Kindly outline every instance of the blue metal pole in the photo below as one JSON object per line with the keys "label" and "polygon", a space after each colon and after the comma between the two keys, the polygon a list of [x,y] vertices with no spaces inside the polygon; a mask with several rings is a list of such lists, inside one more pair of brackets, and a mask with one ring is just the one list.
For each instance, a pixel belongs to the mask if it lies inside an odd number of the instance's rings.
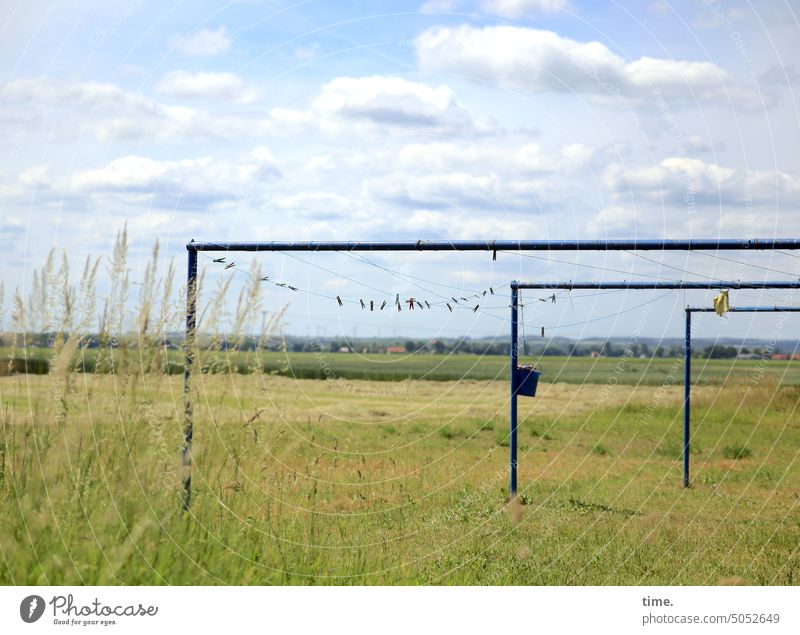
{"label": "blue metal pole", "polygon": [[572,281],[562,282],[517,282],[517,287],[521,289],[562,289],[566,290],[581,289],[627,289],[636,290],[659,289],[699,289],[703,290],[714,289],[800,289],[800,280],[790,281],[730,281],[720,280],[703,282],[691,281],[673,281],[669,282],[649,281],[602,281],[576,282]]}
{"label": "blue metal pole", "polygon": [[625,250],[745,250],[800,249],[800,239],[795,238],[763,239],[650,239],[590,240],[501,240],[457,241],[435,240],[400,241],[283,241],[261,242],[254,241],[236,242],[195,242],[193,246],[197,251],[447,251],[600,251]]}
{"label": "blue metal pole", "polygon": [[[707,307],[685,307],[685,342],[684,413],[684,446],[683,450],[684,466],[684,476],[683,481],[684,487],[689,487],[690,483],[690,417],[691,413],[690,406],[691,378],[691,314],[695,312],[703,313],[714,312],[715,308]],[[743,307],[731,307],[728,312],[754,313],[763,312],[800,312],[800,307],[796,306],[747,306]]]}
{"label": "blue metal pole", "polygon": [[685,357],[684,380],[684,444],[683,451],[684,469],[683,484],[685,488],[689,488],[690,450],[690,403],[691,381],[691,312],[687,309],[685,312],[685,340],[684,347]]}
{"label": "blue metal pole", "polygon": [[515,498],[517,491],[517,377],[518,355],[518,302],[519,292],[516,286],[512,282],[511,289],[511,334],[510,357],[510,489],[510,499]]}
{"label": "blue metal pole", "polygon": [[182,451],[183,486],[182,502],[184,511],[188,510],[191,497],[192,447],[193,429],[193,415],[190,388],[191,372],[196,350],[196,311],[197,289],[197,251],[187,245],[188,257],[187,280],[187,301],[185,347],[184,392],[185,419],[184,440]]}
{"label": "blue metal pole", "polygon": [[[780,312],[800,312],[800,306],[746,306],[742,307],[730,307],[727,312],[732,313],[752,313],[767,312],[771,313]],[[717,311],[712,307],[690,307],[686,310],[692,312],[708,313]]]}

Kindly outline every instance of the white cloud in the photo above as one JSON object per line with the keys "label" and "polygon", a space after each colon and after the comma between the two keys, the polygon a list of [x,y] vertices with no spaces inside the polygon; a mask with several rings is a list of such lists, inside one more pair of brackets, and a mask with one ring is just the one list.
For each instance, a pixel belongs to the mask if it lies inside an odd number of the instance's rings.
{"label": "white cloud", "polygon": [[[485,13],[511,19],[515,19],[528,17],[565,10],[570,6],[568,0],[477,0],[476,7]],[[421,13],[448,13],[461,8],[464,3],[462,0],[427,0],[420,8]]]}
{"label": "white cloud", "polygon": [[458,8],[461,4],[461,0],[428,0],[420,6],[420,13],[432,13],[449,12]]}
{"label": "white cloud", "polygon": [[215,30],[203,28],[183,37],[173,39],[171,46],[188,56],[197,57],[211,57],[225,52],[229,50],[233,41],[226,27],[223,26]]}
{"label": "white cloud", "polygon": [[648,6],[648,11],[649,11],[659,16],[664,17],[669,16],[673,11],[669,3],[664,0],[657,0]]}
{"label": "white cloud", "polygon": [[404,208],[459,209],[495,213],[507,212],[514,213],[544,210],[556,212],[568,204],[566,192],[574,175],[590,170],[597,153],[596,149],[577,144],[559,148],[546,148],[522,138],[481,139],[453,139],[446,141],[405,143],[394,148],[387,146],[372,148],[355,156],[350,153],[346,169],[361,177],[362,199],[383,205],[390,204]]}
{"label": "white cloud", "polygon": [[527,17],[544,13],[549,13],[561,11],[569,7],[569,3],[565,0],[482,0],[479,4],[480,8],[486,13],[512,19]]}
{"label": "white cloud", "polygon": [[240,77],[232,73],[224,72],[191,72],[183,70],[177,70],[168,73],[160,80],[156,88],[159,93],[178,98],[212,100],[216,99],[236,103],[248,104],[258,101],[263,95],[262,91],[249,85]]}
{"label": "white cloud", "polygon": [[276,179],[281,173],[268,148],[258,147],[236,160],[215,160],[211,157],[173,161],[153,159],[134,155],[118,158],[101,168],[78,172],[69,179],[64,187],[70,192],[87,196],[106,194],[125,196],[129,202],[164,208],[179,207],[204,207],[218,202],[240,199]]}
{"label": "white cloud", "polygon": [[610,165],[603,176],[604,184],[617,200],[628,199],[653,202],[676,206],[730,205],[742,208],[749,206],[776,206],[780,203],[800,205],[800,179],[799,175],[778,171],[751,170],[747,171],[726,167],[696,159],[675,157],[665,159],[655,166],[625,169],[619,164]]}
{"label": "white cloud", "polygon": [[115,84],[100,82],[75,82],[51,77],[19,78],[6,84],[0,110],[0,132],[12,130],[21,121],[39,120],[45,123],[38,129],[56,132],[51,141],[70,141],[80,135],[90,135],[102,141],[162,142],[182,138],[231,139],[298,134],[298,128],[336,137],[341,134],[374,135],[393,130],[460,136],[489,135],[497,130],[493,121],[466,108],[446,85],[433,86],[394,77],[337,78],[324,84],[307,109],[274,108],[269,111],[246,110],[213,112],[210,108],[218,102],[249,104],[261,98],[262,93],[233,73],[173,71],[164,76],[155,88],[158,93],[181,99],[202,99],[207,102],[203,108],[161,102],[143,94],[125,90]]}
{"label": "white cloud", "polygon": [[614,98],[641,103],[654,102],[653,91],[658,89],[663,98],[685,101],[726,102],[745,107],[755,107],[758,103],[757,95],[752,95],[741,86],[730,73],[710,62],[702,61],[680,61],[645,57],[627,62],[599,41],[579,42],[550,31],[514,26],[489,26],[482,28],[463,25],[457,27],[434,27],[422,33],[414,42],[420,68],[425,71],[455,73],[508,88],[544,92],[573,92],[597,96],[610,103]]}
{"label": "white cloud", "polygon": [[[491,239],[497,236],[534,236],[541,235],[541,225],[534,219],[507,218],[499,214],[494,215],[459,213],[455,210],[437,211],[426,209],[415,209],[404,219],[404,229],[411,232],[415,235],[428,235],[445,236],[454,240],[463,239]],[[441,272],[444,264],[440,262],[436,272]],[[486,280],[485,273],[482,280]],[[458,276],[458,271],[453,272]]]}
{"label": "white cloud", "polygon": [[353,215],[358,209],[358,203],[349,197],[331,192],[302,192],[283,197],[277,200],[276,204],[277,208],[285,212],[290,212],[294,217],[298,216],[309,217],[317,219],[330,219],[353,220]]}
{"label": "white cloud", "polygon": [[[596,236],[636,235],[637,223],[637,215],[634,209],[630,207],[617,205],[613,205],[604,208],[591,219],[587,226],[589,236]],[[643,214],[641,216],[646,218],[648,216]]]}
{"label": "white cloud", "polygon": [[700,9],[697,16],[692,21],[692,27],[696,29],[715,29],[724,28],[731,30],[735,22],[743,19],[749,15],[745,9],[738,7],[729,7],[725,8],[721,3],[703,2],[698,5]]}
{"label": "white cloud", "polygon": [[319,44],[315,43],[308,46],[300,47],[296,48],[293,53],[295,58],[301,60],[305,61],[312,60],[316,58],[319,52]]}
{"label": "white cloud", "polygon": [[47,77],[14,79],[5,86],[4,106],[24,105],[54,128],[65,136],[88,132],[102,140],[139,138],[147,136],[160,136],[168,130],[185,129],[196,113],[191,109],[160,104],[142,95],[123,90],[115,84],[100,82],[75,82]]}
{"label": "white cloud", "polygon": [[373,76],[360,78],[339,77],[322,86],[321,91],[307,110],[273,109],[270,114],[278,121],[292,125],[302,125],[315,124],[330,132],[357,126],[362,130],[396,128],[413,129],[451,134],[481,134],[493,131],[494,127],[490,121],[472,112],[457,100],[452,90],[443,84],[433,88],[425,84],[394,77]]}
{"label": "white cloud", "polygon": [[314,173],[329,173],[336,169],[336,164],[332,157],[328,155],[318,155],[316,156],[312,156],[305,164],[304,168],[307,172]]}
{"label": "white cloud", "polygon": [[724,149],[724,144],[720,142],[715,143],[707,136],[696,134],[690,134],[685,136],[685,140],[687,148],[689,151],[701,153],[706,152],[710,152],[713,150],[719,151]]}
{"label": "white cloud", "polygon": [[593,150],[581,144],[573,144],[556,151],[542,149],[539,144],[524,141],[518,144],[498,141],[477,144],[448,141],[448,142],[414,143],[403,146],[397,154],[397,163],[400,167],[411,168],[428,172],[434,171],[443,172],[459,169],[471,169],[485,173],[488,166],[493,170],[499,169],[522,175],[550,174],[577,169],[588,164],[593,155]]}
{"label": "white cloud", "polygon": [[70,140],[79,135],[91,135],[104,142],[122,140],[159,142],[184,137],[230,139],[268,133],[272,128],[272,123],[266,114],[220,114],[189,107],[164,104],[139,93],[127,91],[112,83],[98,82],[71,82],[67,80],[48,77],[14,79],[5,86],[4,99],[0,108],[0,122],[6,119],[12,123],[24,114],[25,119],[39,119],[46,122],[46,128],[56,131],[56,140]]}

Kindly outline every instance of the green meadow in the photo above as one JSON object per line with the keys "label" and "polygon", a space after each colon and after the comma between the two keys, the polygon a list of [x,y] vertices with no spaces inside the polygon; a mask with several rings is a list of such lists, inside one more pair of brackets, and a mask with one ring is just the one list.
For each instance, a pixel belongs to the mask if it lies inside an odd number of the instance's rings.
{"label": "green meadow", "polygon": [[[614,382],[614,360],[602,360],[603,370],[570,360],[541,360],[547,379],[534,399],[520,399],[520,496],[508,502],[508,389],[501,360],[439,360],[415,357],[401,362],[444,374],[449,365],[472,363],[501,379],[371,381],[337,376],[324,381],[260,373],[197,374],[192,391],[195,412],[193,495],[188,513],[180,510],[183,378],[121,369],[116,374],[68,372],[0,377],[0,524],[0,581],[4,584],[623,584],[797,584],[800,574],[800,442],[799,387],[778,382],[769,372],[755,382],[741,367],[713,363],[713,380],[695,387],[691,489],[681,487],[682,389],[645,360],[634,360],[631,374],[648,381]],[[352,355],[327,355],[338,375],[351,359]],[[570,379],[549,374],[556,367]]]}

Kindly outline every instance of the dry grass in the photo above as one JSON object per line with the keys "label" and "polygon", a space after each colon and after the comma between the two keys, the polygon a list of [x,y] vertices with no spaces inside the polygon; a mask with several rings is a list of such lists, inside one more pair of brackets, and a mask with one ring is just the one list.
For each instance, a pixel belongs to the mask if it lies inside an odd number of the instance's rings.
{"label": "dry grass", "polygon": [[[546,385],[537,399],[521,400],[520,461],[521,505],[506,513],[507,448],[500,442],[506,433],[506,390],[502,382],[407,382],[400,394],[375,396],[386,382],[326,382],[257,375],[203,376],[196,382],[195,495],[190,514],[179,513],[182,382],[178,377],[84,375],[68,400],[66,422],[54,423],[48,377],[12,377],[2,379],[3,505],[3,582],[167,583],[338,583],[707,584],[734,577],[756,584],[796,583],[800,429],[792,413],[762,410],[755,420],[738,416],[734,398],[726,400],[718,422],[706,405],[697,407],[693,489],[680,488],[680,462],[654,451],[663,442],[680,443],[680,396],[675,388],[646,425],[640,420],[653,391],[616,386],[601,406],[591,406],[597,386]],[[724,448],[745,442],[754,455],[735,461],[724,458]],[[709,405],[727,395],[710,386],[698,392]],[[747,400],[748,413],[760,406]],[[609,454],[593,452],[600,443]]]}

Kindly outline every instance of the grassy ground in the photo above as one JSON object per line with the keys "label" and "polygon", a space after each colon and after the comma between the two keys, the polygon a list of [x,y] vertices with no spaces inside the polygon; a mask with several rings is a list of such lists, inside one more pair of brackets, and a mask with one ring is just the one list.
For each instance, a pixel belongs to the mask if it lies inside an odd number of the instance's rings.
{"label": "grassy ground", "polygon": [[0,433],[0,583],[7,584],[649,584],[797,584],[800,579],[800,391],[767,375],[757,382],[741,377],[694,391],[693,487],[685,491],[681,486],[681,388],[668,377],[663,387],[624,385],[610,359],[596,385],[545,383],[535,399],[520,399],[520,504],[507,505],[507,384],[502,381],[424,381],[298,380],[272,375],[200,375],[195,384],[195,451],[194,496],[190,513],[179,512],[182,378],[144,374],[16,376],[0,378],[2,429]]}

